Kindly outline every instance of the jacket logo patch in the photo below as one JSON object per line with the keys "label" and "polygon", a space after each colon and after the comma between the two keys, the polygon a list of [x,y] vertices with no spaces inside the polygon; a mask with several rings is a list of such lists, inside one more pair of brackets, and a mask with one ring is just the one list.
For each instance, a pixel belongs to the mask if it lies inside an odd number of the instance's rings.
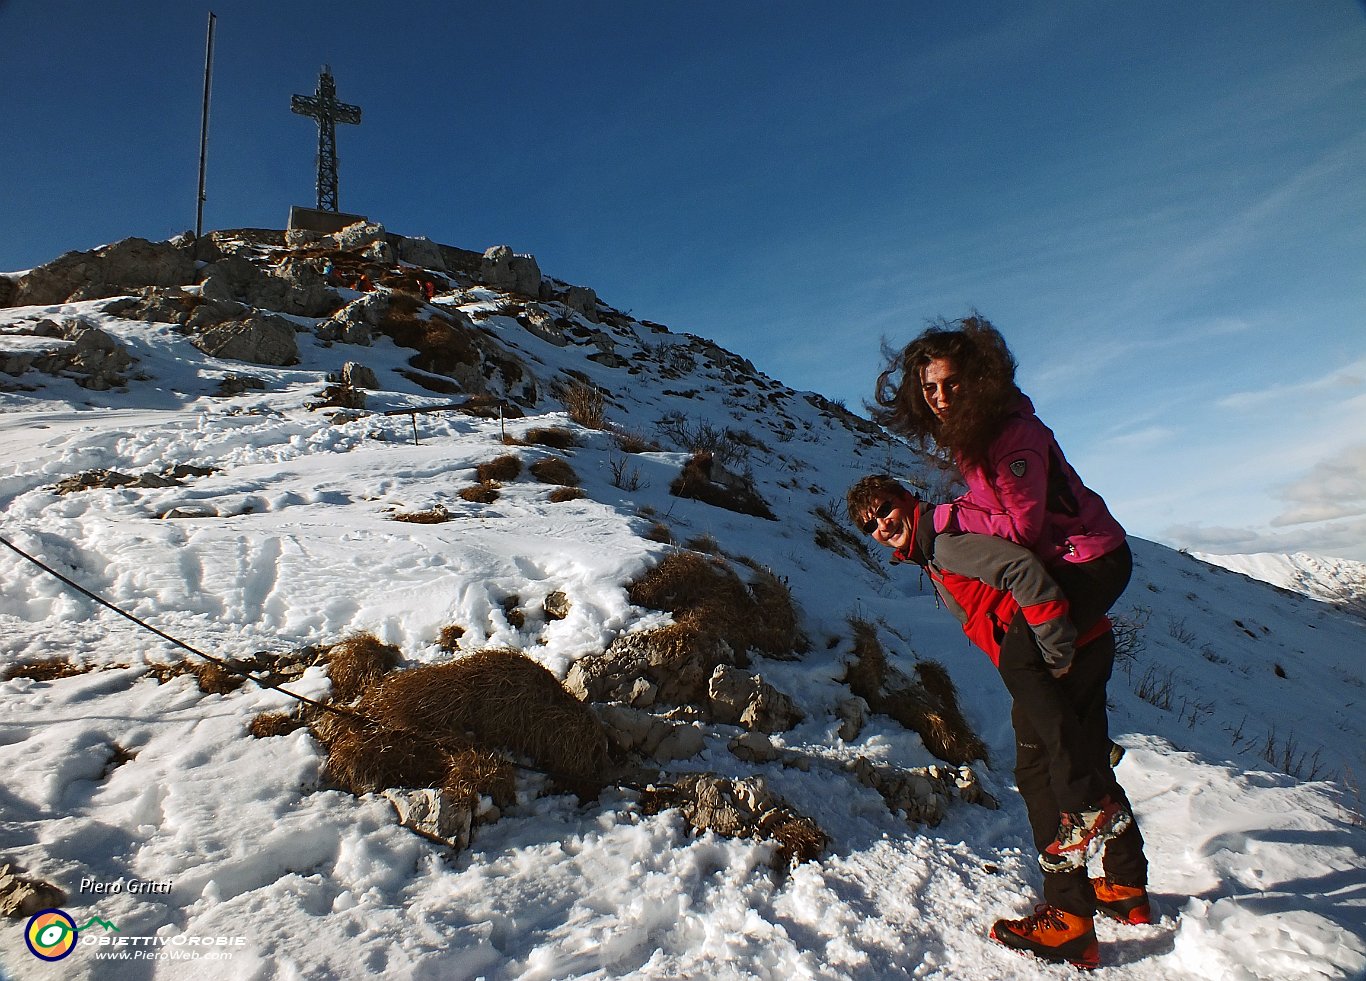
{"label": "jacket logo patch", "polygon": [[1009,464],[1009,470],[1018,478],[1023,478],[1026,472],[1027,466],[1026,459],[1022,458],[1016,460]]}

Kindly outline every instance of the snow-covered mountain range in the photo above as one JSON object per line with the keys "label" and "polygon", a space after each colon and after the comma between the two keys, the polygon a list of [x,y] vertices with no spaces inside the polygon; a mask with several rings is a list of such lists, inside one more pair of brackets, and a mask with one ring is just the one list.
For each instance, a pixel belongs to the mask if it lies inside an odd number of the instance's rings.
{"label": "snow-covered mountain range", "polygon": [[[401,827],[393,797],[339,787],[317,725],[266,730],[257,719],[296,707],[278,690],[219,684],[194,656],[77,594],[10,548],[0,548],[0,767],[0,862],[80,929],[71,955],[48,963],[26,945],[25,913],[0,930],[0,973],[19,978],[1011,978],[1071,976],[1011,953],[985,937],[994,918],[1029,913],[1040,879],[1013,777],[1008,698],[989,660],[973,649],[918,575],[890,565],[843,518],[843,490],[863,473],[890,472],[934,497],[950,493],[951,477],[842,405],[786,386],[710,342],[624,313],[504,248],[478,254],[359,225],[334,236],[243,229],[155,244],[132,240],[0,279],[0,534],[12,545],[195,649],[290,676],[284,687],[314,699],[341,698],[341,661],[318,654],[360,633],[395,649],[403,672],[477,661],[475,651],[515,650],[591,701],[570,704],[608,734],[621,779],[580,798],[540,773],[518,771],[512,790],[478,792],[450,846]],[[1366,769],[1366,623],[1340,610],[1149,542],[1135,541],[1136,576],[1115,610],[1123,648],[1110,689],[1113,736],[1128,752],[1118,770],[1146,836],[1159,922],[1139,928],[1100,922],[1104,977],[1131,979],[1357,978],[1366,973],[1366,828],[1359,782]],[[989,759],[945,764],[890,696],[927,688],[935,662],[943,666]],[[798,863],[771,822],[730,833],[664,794],[691,772],[726,780],[758,810],[814,830]],[[671,559],[710,571],[731,604],[650,593],[640,585]],[[640,649],[650,635],[682,637],[683,659],[603,682],[607,654]]]}
{"label": "snow-covered mountain range", "polygon": [[1366,563],[1351,560],[1305,553],[1282,554],[1266,553],[1221,555],[1217,554],[1194,553],[1197,558],[1259,580],[1333,604],[1366,617]]}

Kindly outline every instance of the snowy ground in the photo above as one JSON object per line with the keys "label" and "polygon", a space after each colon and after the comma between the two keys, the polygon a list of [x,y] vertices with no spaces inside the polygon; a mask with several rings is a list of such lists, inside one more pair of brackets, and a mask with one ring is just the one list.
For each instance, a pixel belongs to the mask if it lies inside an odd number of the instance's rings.
{"label": "snowy ground", "polygon": [[[48,378],[37,392],[0,394],[0,534],[165,631],[220,656],[284,650],[366,629],[399,646],[411,664],[442,660],[435,635],[450,622],[467,626],[463,647],[516,646],[562,676],[572,662],[658,614],[631,606],[623,586],[668,549],[641,536],[661,520],[679,542],[704,534],[788,577],[812,642],[801,660],[760,664],[766,679],[798,699],[808,719],[777,741],[822,760],[869,756],[912,766],[933,762],[916,735],[879,716],[849,745],[836,734],[851,614],[878,622],[894,662],[933,657],[946,663],[996,764],[981,772],[1001,811],[956,803],[938,828],[907,826],[870,790],[828,768],[755,767],[730,756],[724,731],[688,767],[764,777],[832,836],[829,853],[781,878],[768,865],[772,844],[690,835],[676,812],[643,818],[630,791],[610,791],[592,807],[522,784],[522,801],[455,857],[395,825],[389,804],[320,786],[321,751],[306,731],[258,741],[244,732],[250,719],[287,699],[258,689],[204,696],[188,676],[159,685],[144,666],[183,655],[0,549],[0,634],[5,664],[59,656],[105,669],[51,682],[0,682],[0,857],[68,891],[66,909],[80,925],[97,916],[119,928],[88,927],[75,954],[49,966],[26,951],[21,921],[0,931],[0,971],[16,978],[972,978],[1070,977],[1071,969],[1036,965],[985,938],[994,918],[1030,912],[1039,881],[1012,775],[1007,699],[989,662],[973,650],[913,573],[875,570],[814,545],[815,507],[834,507],[854,477],[886,467],[922,479],[928,471],[902,450],[852,430],[842,417],[685,337],[634,326],[636,349],[680,347],[669,378],[590,363],[577,347],[555,348],[502,316],[484,322],[547,379],[569,366],[609,389],[611,419],[648,434],[669,409],[756,437],[748,465],[780,521],[765,521],[670,497],[666,487],[686,455],[675,447],[628,458],[641,484],[631,491],[612,482],[623,456],[605,433],[584,431],[568,458],[585,482],[586,500],[550,504],[547,486],[523,475],[491,506],[460,500],[477,464],[505,452],[498,423],[449,413],[419,416],[421,444],[413,445],[409,418],[368,416],[339,426],[303,406],[343,360],[361,359],[382,378],[374,409],[440,402],[392,373],[409,355],[385,340],[371,348],[324,347],[303,336],[301,366],[252,370],[270,389],[226,400],[206,396],[217,377],[242,367],[203,356],[167,328],[105,317],[98,303],[0,310],[0,326],[81,312],[130,345],[146,377],[124,392],[94,393]],[[1313,979],[1366,977],[1366,840],[1360,782],[1366,774],[1366,628],[1360,620],[1146,542],[1136,542],[1137,574],[1116,610],[1134,627],[1135,649],[1111,682],[1114,735],[1129,751],[1119,771],[1145,833],[1160,921],[1144,928],[1100,923],[1104,979]],[[52,493],[56,480],[98,466],[137,474],[177,462],[218,468],[179,487]],[[514,594],[528,611],[556,589],[573,603],[567,620],[510,625],[502,601]],[[438,526],[395,523],[390,514],[443,504],[455,518]],[[550,399],[507,430],[572,423]],[[319,697],[330,683],[316,670],[295,687]],[[120,948],[89,942],[107,936],[160,938]],[[123,892],[98,895],[82,883],[122,881]],[[177,505],[217,517],[162,519]],[[557,450],[516,447],[526,464]],[[116,744],[133,759],[107,770]]]}

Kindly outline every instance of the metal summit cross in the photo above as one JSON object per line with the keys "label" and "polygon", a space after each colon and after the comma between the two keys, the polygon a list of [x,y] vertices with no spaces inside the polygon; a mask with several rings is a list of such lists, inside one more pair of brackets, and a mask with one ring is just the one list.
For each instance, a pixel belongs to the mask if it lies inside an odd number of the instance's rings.
{"label": "metal summit cross", "polygon": [[359,124],[361,120],[361,107],[338,102],[336,96],[336,85],[329,66],[324,66],[320,75],[317,90],[313,96],[292,95],[291,108],[294,113],[314,117],[317,121],[319,132],[317,159],[318,168],[317,187],[317,208],[321,211],[338,212],[338,176],[335,127],[337,123]]}

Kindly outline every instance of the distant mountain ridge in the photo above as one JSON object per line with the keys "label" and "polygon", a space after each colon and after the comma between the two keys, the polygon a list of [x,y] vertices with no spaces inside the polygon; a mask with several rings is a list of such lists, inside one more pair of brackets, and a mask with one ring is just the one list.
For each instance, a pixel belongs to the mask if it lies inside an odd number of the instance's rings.
{"label": "distant mountain ridge", "polygon": [[1366,619],[1366,562],[1296,552],[1291,554],[1261,553],[1223,555],[1207,553],[1191,553],[1201,560],[1312,598],[1336,605]]}

